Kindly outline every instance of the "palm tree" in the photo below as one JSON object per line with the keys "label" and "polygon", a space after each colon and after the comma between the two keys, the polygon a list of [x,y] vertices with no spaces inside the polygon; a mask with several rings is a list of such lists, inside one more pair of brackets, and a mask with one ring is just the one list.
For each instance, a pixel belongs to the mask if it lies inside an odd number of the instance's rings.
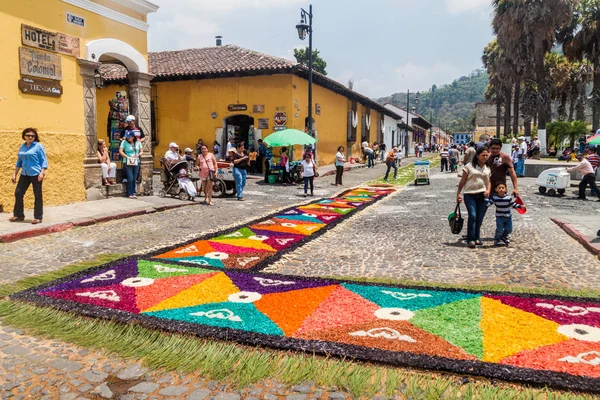
{"label": "palm tree", "polygon": [[573,35],[565,40],[565,52],[568,57],[572,59],[581,61],[587,58],[593,67],[593,79],[592,102],[593,116],[592,125],[594,131],[600,128],[600,0],[581,0],[578,4],[576,10],[577,27],[574,31]]}
{"label": "palm tree", "polygon": [[494,0],[495,15],[494,20],[495,31],[503,43],[509,43],[515,45],[520,40],[526,43],[527,49],[533,54],[532,61],[534,75],[537,86],[537,113],[539,129],[545,129],[548,116],[549,105],[547,88],[545,64],[545,55],[552,48],[557,30],[567,24],[572,20],[574,4],[579,0]]}

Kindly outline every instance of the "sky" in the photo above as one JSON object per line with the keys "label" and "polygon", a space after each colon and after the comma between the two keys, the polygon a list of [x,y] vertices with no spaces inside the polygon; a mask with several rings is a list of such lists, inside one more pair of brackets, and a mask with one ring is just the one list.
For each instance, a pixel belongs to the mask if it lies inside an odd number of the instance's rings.
{"label": "sky", "polygon": [[[350,79],[354,79],[354,90],[372,98],[387,96],[397,92],[429,90],[434,83],[438,86],[451,83],[455,79],[481,67],[481,55],[484,46],[492,40],[491,19],[491,0],[313,0],[313,48],[318,49],[327,63],[328,76],[344,84]],[[150,0],[161,7],[158,12],[149,15],[149,51],[156,51],[215,46],[215,35],[222,35],[224,44],[230,44],[294,60],[293,49],[308,46],[308,37],[304,42],[299,40],[295,27],[300,21],[300,7],[308,10],[309,0]]]}

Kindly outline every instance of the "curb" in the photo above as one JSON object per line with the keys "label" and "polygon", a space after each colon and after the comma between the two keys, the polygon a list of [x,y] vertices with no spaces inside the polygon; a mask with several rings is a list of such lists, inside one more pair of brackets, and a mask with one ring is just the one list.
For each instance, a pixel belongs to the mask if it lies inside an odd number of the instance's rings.
{"label": "curb", "polygon": [[20,240],[48,234],[66,231],[74,227],[80,227],[89,226],[114,220],[125,219],[136,216],[155,213],[188,206],[198,205],[201,203],[194,203],[190,204],[185,203],[178,204],[145,209],[146,210],[138,210],[130,212],[111,215],[105,215],[92,218],[82,218],[69,222],[64,222],[18,232],[4,234],[0,234],[0,243],[5,243],[14,242]]}
{"label": "curb", "polygon": [[584,246],[589,252],[595,256],[600,260],[600,247],[593,244],[580,232],[566,222],[555,218],[549,218],[570,236]]}

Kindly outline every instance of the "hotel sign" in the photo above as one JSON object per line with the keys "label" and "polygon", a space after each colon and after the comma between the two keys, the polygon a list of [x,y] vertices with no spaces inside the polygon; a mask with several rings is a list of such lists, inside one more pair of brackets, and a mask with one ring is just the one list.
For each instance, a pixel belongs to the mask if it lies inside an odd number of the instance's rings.
{"label": "hotel sign", "polygon": [[21,75],[24,75],[55,80],[62,80],[62,76],[61,57],[58,55],[30,48],[21,47],[19,48],[20,70]]}
{"label": "hotel sign", "polygon": [[27,94],[33,94],[46,96],[53,97],[59,97],[63,94],[63,89],[59,82],[40,79],[34,78],[24,77],[19,80],[18,85],[21,92]]}
{"label": "hotel sign", "polygon": [[80,40],[78,37],[74,37],[60,32],[57,35],[57,52],[76,57],[80,57]]}
{"label": "hotel sign", "polygon": [[28,46],[44,50],[47,50],[55,52],[57,51],[57,34],[52,32],[47,31],[37,28],[23,24],[21,25],[22,31],[22,44]]}

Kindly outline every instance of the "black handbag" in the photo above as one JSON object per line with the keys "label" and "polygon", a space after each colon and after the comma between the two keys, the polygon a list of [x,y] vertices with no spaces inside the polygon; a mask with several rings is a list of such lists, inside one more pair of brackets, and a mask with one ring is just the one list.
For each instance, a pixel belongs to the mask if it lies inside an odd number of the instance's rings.
{"label": "black handbag", "polygon": [[451,214],[449,218],[449,223],[451,230],[452,233],[456,235],[460,234],[463,228],[464,223],[464,219],[462,217],[461,212],[460,203],[457,203],[454,213]]}

